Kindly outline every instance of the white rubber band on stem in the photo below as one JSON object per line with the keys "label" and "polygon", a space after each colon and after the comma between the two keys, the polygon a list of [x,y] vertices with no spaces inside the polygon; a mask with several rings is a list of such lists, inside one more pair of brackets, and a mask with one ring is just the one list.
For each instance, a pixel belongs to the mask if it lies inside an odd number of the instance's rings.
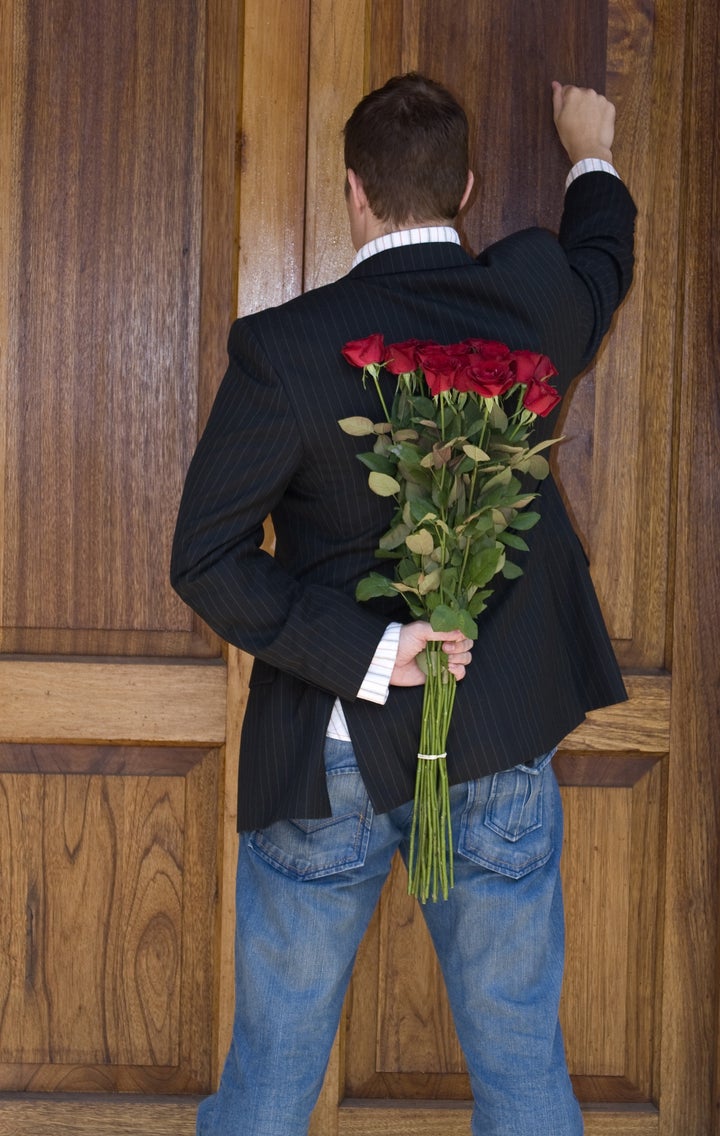
{"label": "white rubber band on stem", "polygon": [[431,761],[436,760],[447,757],[447,751],[439,754],[424,754],[418,753],[418,759]]}

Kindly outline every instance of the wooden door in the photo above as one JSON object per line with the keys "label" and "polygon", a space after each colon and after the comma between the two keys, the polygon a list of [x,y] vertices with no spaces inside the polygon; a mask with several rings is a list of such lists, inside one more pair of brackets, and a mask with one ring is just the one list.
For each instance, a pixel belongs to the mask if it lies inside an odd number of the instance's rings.
{"label": "wooden door", "polygon": [[[240,59],[238,4],[187,0],[2,0],[0,7],[0,352],[0,560],[0,1091],[0,1133],[175,1131],[180,1114],[191,1126],[195,1103],[169,1100],[210,1090],[216,1063],[214,1012],[220,961],[217,949],[228,669],[219,643],[196,623],[168,585],[169,548],[182,479],[224,360],[224,336],[234,312],[235,134]],[[139,1100],[134,1111],[114,1103],[119,1091]]]}
{"label": "wooden door", "polygon": [[[568,963],[563,1012],[568,1054],[590,1133],[703,1136],[714,1131],[718,1023],[717,782],[710,764],[717,718],[717,510],[713,503],[717,367],[708,312],[719,257],[708,236],[717,140],[710,115],[718,32],[712,0],[534,0],[370,0],[51,0],[0,0],[0,287],[0,650],[0,1133],[192,1133],[195,1099],[214,1085],[228,1040],[231,1015],[235,760],[249,660],[223,648],[177,601],[166,582],[169,541],[184,470],[224,367],[224,341],[231,316],[279,302],[347,271],[351,254],[342,195],[341,125],[360,95],[393,73],[416,67],[451,85],[469,108],[479,185],[462,234],[474,249],[519,226],[557,223],[565,164],[551,129],[548,89],[553,76],[606,88],[621,114],[615,158],[640,207],[637,277],[608,344],[567,405],[557,471],[591,566],[631,696],[628,704],[595,714],[563,744],[555,764],[565,797]],[[463,1061],[424,927],[397,865],[362,946],[312,1136],[468,1134],[470,1097]]]}

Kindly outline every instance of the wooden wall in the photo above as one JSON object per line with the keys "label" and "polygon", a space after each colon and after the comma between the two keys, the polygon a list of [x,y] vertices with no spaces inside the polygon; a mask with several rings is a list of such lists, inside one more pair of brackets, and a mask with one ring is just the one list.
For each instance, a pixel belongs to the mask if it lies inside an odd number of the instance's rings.
{"label": "wooden wall", "polygon": [[[718,447],[715,192],[718,17],[711,0],[484,1],[433,0],[126,0],[0,0],[0,270],[0,995],[0,1132],[193,1132],[194,1097],[216,1082],[231,1023],[236,753],[250,661],[224,648],[178,601],[167,584],[168,546],[184,471],[225,365],[225,338],[231,317],[276,303],[346,272],[351,256],[342,191],[341,126],[361,94],[395,72],[418,66],[448,84],[468,104],[479,185],[462,226],[472,249],[526,224],[557,225],[565,163],[552,131],[548,87],[554,76],[604,87],[619,107],[616,161],[640,205],[637,278],[609,341],[568,402],[556,468],[593,572],[631,695],[628,705],[597,714],[564,742],[556,762],[568,816],[564,868],[568,915],[568,964],[563,1013],[570,1062],[590,1133],[718,1134],[718,803],[713,761],[718,721],[716,455]],[[442,984],[419,913],[404,893],[403,871],[397,864],[360,954],[312,1135],[467,1133],[469,1088]],[[117,1106],[113,1090],[135,1094]]]}

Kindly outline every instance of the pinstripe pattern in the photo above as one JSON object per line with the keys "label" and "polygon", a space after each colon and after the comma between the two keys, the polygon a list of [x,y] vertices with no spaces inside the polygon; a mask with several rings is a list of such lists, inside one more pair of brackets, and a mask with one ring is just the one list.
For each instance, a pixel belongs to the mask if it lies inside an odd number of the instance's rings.
{"label": "pinstripe pattern", "polygon": [[[378,399],[340,355],[342,344],[380,330],[389,342],[414,337],[451,342],[471,335],[503,340],[513,347],[540,350],[554,359],[563,391],[594,354],[631,279],[634,206],[620,180],[605,173],[588,173],[569,186],[559,242],[541,230],[527,230],[490,247],[476,261],[450,242],[388,249],[357,265],[345,278],[280,306],[235,322],[229,338],[229,367],[188,474],[176,531],[171,576],[178,593],[223,637],[256,656],[242,738],[239,828],[261,827],[280,817],[321,816],[329,812],[321,753],[334,698],[339,696],[370,797],[380,812],[412,797],[422,689],[392,688],[385,707],[355,697],[389,619],[408,619],[403,601],[354,602],[356,581],[383,562],[373,558],[378,539],[387,526],[393,505],[369,492],[364,467],[354,458],[368,443],[340,432],[337,419],[355,414],[381,418]],[[547,751],[581,721],[586,711],[626,697],[591,584],[586,562],[555,487],[549,479],[541,487],[542,522],[529,533],[528,571],[515,582],[502,581],[482,618],[473,662],[458,692],[447,757],[451,783],[476,778]],[[262,521],[271,511],[276,533],[276,556],[261,552]],[[552,419],[543,420],[538,436],[551,431]],[[386,375],[388,397],[394,380]]]}

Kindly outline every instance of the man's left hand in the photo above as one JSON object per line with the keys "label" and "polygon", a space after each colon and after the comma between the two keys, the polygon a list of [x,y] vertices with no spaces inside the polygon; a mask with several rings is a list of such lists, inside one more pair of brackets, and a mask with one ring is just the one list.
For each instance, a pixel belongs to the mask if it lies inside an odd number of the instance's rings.
{"label": "man's left hand", "polygon": [[413,686],[425,684],[425,676],[417,664],[416,657],[424,650],[427,643],[433,641],[442,641],[444,650],[448,656],[448,669],[458,681],[465,676],[466,667],[471,663],[472,640],[465,637],[461,631],[435,632],[428,621],[416,621],[402,626],[395,665],[390,680],[390,685],[399,686]]}

